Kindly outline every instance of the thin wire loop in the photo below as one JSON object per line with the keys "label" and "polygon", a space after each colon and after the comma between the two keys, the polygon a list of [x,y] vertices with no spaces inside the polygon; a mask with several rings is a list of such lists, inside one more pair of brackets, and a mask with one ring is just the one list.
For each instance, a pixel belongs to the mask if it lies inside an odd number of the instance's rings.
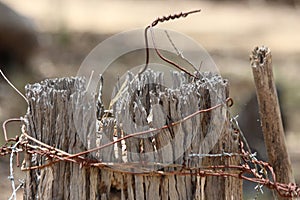
{"label": "thin wire loop", "polygon": [[201,11],[200,8],[199,10],[195,10],[183,13],[184,12],[177,14],[166,16],[164,16],[153,21],[150,25],[145,28],[144,35],[146,51],[146,57],[145,64],[144,68],[139,71],[138,76],[140,77],[141,74],[147,70],[149,62],[149,48],[148,35],[148,31],[150,28],[152,39],[153,45],[156,52],[159,57],[166,62],[172,65],[191,76],[197,79],[198,79],[198,77],[191,73],[186,70],[186,69],[172,61],[164,57],[157,48],[156,45],[152,28],[158,24],[160,21],[160,23],[171,20],[182,18],[184,18],[191,14],[196,13]]}
{"label": "thin wire loop", "polygon": [[7,136],[6,125],[11,122],[22,121],[22,118],[13,118],[5,120],[2,124],[3,133],[5,141],[8,142],[8,140],[9,140]]}

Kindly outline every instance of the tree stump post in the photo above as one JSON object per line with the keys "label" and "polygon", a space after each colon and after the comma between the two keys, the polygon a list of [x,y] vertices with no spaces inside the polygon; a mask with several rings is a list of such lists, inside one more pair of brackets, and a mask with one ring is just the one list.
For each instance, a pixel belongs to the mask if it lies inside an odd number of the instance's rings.
{"label": "tree stump post", "polygon": [[[147,200],[156,199],[242,199],[241,180],[228,177],[199,175],[199,169],[215,165],[237,165],[241,162],[238,157],[213,157],[201,156],[211,153],[219,154],[225,152],[235,153],[239,152],[239,143],[236,135],[231,131],[227,107],[225,101],[228,96],[228,83],[219,76],[206,72],[201,79],[195,80],[182,73],[173,72],[173,88],[165,88],[163,81],[163,74],[147,70],[138,80],[130,72],[125,83],[116,91],[117,101],[112,107],[112,113],[104,113],[97,122],[96,115],[96,103],[94,98],[88,98],[84,79],[79,77],[48,80],[35,84],[26,86],[26,93],[29,103],[28,111],[25,117],[26,130],[29,135],[49,145],[71,154],[77,153],[106,144],[110,142],[137,132],[155,130],[146,134],[128,138],[118,143],[85,155],[86,159],[97,161],[95,165],[87,167],[66,161],[62,161],[27,172],[24,199],[143,199]],[[52,160],[49,156],[38,156],[28,154],[26,158],[26,167],[46,165]],[[200,110],[208,109],[221,103],[214,109],[189,117],[188,116]],[[236,173],[227,169],[223,169],[231,173]],[[159,129],[164,126],[168,128]]]}

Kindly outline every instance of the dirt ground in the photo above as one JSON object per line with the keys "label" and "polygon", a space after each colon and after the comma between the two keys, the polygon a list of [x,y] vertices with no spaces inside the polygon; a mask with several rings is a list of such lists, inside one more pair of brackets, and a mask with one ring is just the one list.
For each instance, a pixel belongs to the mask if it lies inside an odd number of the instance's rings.
{"label": "dirt ground", "polygon": [[[300,92],[299,88],[300,82],[299,76],[300,52],[300,7],[292,7],[280,5],[272,5],[266,4],[262,1],[248,1],[244,3],[214,3],[206,1],[188,1],[172,3],[168,1],[103,1],[91,0],[87,1],[73,0],[46,0],[42,1],[34,0],[23,1],[19,0],[2,0],[23,15],[31,19],[39,32],[39,38],[41,46],[40,52],[32,59],[30,66],[35,73],[29,77],[17,72],[10,78],[21,90],[27,82],[33,82],[52,77],[75,76],[79,67],[84,59],[95,46],[110,35],[121,32],[138,28],[143,28],[159,16],[201,8],[201,13],[181,19],[159,25],[160,28],[168,28],[190,36],[198,42],[209,52],[223,76],[229,80],[231,88],[230,92],[237,105],[234,109],[237,115],[244,103],[254,91],[251,69],[249,63],[249,54],[256,45],[265,45],[272,49],[275,78],[283,89],[283,107],[288,117],[287,142],[293,165],[295,175],[300,181],[300,149],[298,145],[300,138],[300,128],[299,124],[300,114]],[[1,94],[1,99],[6,99],[6,103],[1,103],[0,108],[1,123],[6,118],[25,115],[26,106],[20,99],[8,86],[2,86],[5,90],[10,91],[5,95]],[[0,193],[7,193],[5,197],[10,194],[10,183],[2,177],[8,176],[8,163],[1,160],[1,170]],[[18,130],[12,128],[11,132],[15,135]],[[12,99],[16,99],[14,104],[8,102]]]}

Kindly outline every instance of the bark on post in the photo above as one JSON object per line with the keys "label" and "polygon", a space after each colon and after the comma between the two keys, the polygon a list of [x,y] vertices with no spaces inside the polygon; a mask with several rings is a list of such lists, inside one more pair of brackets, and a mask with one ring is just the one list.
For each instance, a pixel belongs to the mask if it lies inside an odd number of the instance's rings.
{"label": "bark on post", "polygon": [[[191,155],[228,152],[238,152],[238,141],[230,130],[227,106],[222,104],[222,106],[207,112],[195,116],[177,125],[139,137],[132,137],[121,143],[100,150],[89,155],[89,159],[95,159],[101,162],[101,167],[80,168],[79,165],[63,161],[42,169],[28,171],[24,199],[78,199],[191,199],[242,199],[241,180],[226,177],[200,177],[196,175],[175,175],[171,172],[183,172],[190,173],[197,172],[199,167],[215,165],[239,164],[239,159],[233,157],[211,158]],[[70,153],[75,153],[99,146],[132,133],[158,128],[180,120],[199,110],[209,108],[219,103],[223,103],[228,96],[228,83],[219,76],[208,73],[204,74],[202,79],[195,81],[183,73],[173,72],[173,88],[167,88],[164,84],[164,79],[161,73],[148,70],[138,79],[129,73],[126,82],[116,92],[115,103],[112,108],[113,114],[104,113],[98,123],[96,132],[96,111],[94,99],[88,99],[82,78],[67,78],[44,81],[40,84],[28,85],[25,92],[30,103],[26,119],[27,133],[41,141]],[[27,165],[39,165],[47,163],[45,158],[38,156],[34,158],[28,155],[27,159]]]}
{"label": "bark on post", "polygon": [[[277,176],[277,181],[281,183],[294,183],[295,181],[292,172],[291,163],[289,155],[286,147],[284,130],[283,128],[280,110],[275,83],[273,75],[272,62],[271,51],[266,47],[256,47],[252,53],[251,60],[251,64],[255,83],[261,121],[262,129],[264,135],[264,139],[268,155],[269,162],[274,168],[275,173]],[[278,199],[288,199],[281,197],[277,194]]]}

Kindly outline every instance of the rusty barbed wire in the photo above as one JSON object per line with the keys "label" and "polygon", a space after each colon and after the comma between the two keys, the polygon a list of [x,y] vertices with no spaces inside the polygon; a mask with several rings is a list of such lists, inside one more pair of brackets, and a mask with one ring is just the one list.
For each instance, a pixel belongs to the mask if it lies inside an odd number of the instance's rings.
{"label": "rusty barbed wire", "polygon": [[144,31],[144,36],[146,53],[146,57],[145,64],[144,68],[139,71],[138,75],[140,76],[140,74],[141,74],[147,70],[149,62],[149,49],[148,32],[149,28],[151,33],[152,38],[152,42],[156,53],[162,60],[170,64],[189,75],[190,76],[195,78],[198,79],[198,77],[191,73],[183,67],[172,61],[173,60],[168,59],[162,55],[156,46],[156,43],[154,38],[154,34],[152,28],[158,24],[159,22],[162,23],[171,20],[182,18],[184,18],[191,14],[200,12],[201,10],[200,9],[196,10],[195,10],[187,12],[182,12],[178,14],[175,14],[167,16],[159,17],[150,24],[152,25],[147,26]]}
{"label": "rusty barbed wire", "polygon": [[[149,163],[143,163],[144,166],[155,166],[181,168],[181,170],[167,171],[157,170],[159,171],[150,171],[144,168],[144,173],[137,173],[139,174],[155,176],[174,175],[188,176],[193,175],[203,177],[209,176],[228,177],[232,177],[253,182],[258,184],[259,189],[263,186],[276,191],[280,196],[287,197],[300,197],[300,188],[294,183],[290,183],[286,184],[277,182],[276,175],[271,165],[267,162],[256,159],[255,154],[251,153],[249,146],[240,128],[237,123],[236,118],[232,118],[230,121],[234,134],[239,135],[239,153],[224,152],[213,154],[190,154],[189,157],[197,157],[201,158],[216,157],[226,158],[235,157],[241,158],[242,162],[238,165],[217,165],[196,167],[192,167],[180,164]],[[0,156],[5,156],[10,155],[10,172],[9,179],[12,185],[13,191],[11,199],[15,197],[16,191],[23,187],[24,181],[20,180],[20,184],[16,187],[13,174],[13,159],[16,155],[16,162],[19,167],[19,154],[24,153],[34,155],[38,155],[45,159],[46,164],[28,167],[25,162],[22,163],[21,170],[25,171],[45,168],[62,161],[75,163],[86,167],[97,167],[108,170],[117,171],[116,166],[130,169],[142,166],[140,162],[114,163],[108,163],[84,157],[89,153],[100,150],[107,147],[133,137],[143,135],[162,130],[178,125],[187,120],[197,115],[205,112],[209,112],[224,105],[224,102],[212,107],[195,112],[180,120],[158,128],[130,134],[98,147],[74,154],[68,153],[36,139],[27,133],[24,125],[22,126],[21,135],[14,138],[7,138],[6,125],[11,122],[17,121],[22,122],[23,118],[15,118],[6,120],[3,124],[3,133],[5,140],[5,144],[0,147]],[[184,17],[186,17],[190,14],[200,12],[200,10],[193,11],[166,16],[158,18],[145,28],[146,60],[145,66],[139,74],[143,73],[147,68],[149,61],[149,51],[148,38],[147,33],[150,28],[154,48],[157,54],[161,59],[193,77],[199,78],[174,62],[164,57],[157,48],[155,42],[154,33],[151,28],[155,26],[159,23]],[[225,100],[225,106],[229,107],[233,105],[233,100],[229,98]],[[130,170],[126,171],[123,170],[122,173],[126,174],[136,174],[136,172]],[[28,103],[27,99],[13,87],[26,101]],[[238,171],[240,173],[232,173],[230,170]],[[0,69],[1,76],[5,77]],[[269,173],[272,179],[268,178]]]}
{"label": "rusty barbed wire", "polygon": [[8,142],[12,139],[8,139],[7,135],[6,126],[8,123],[13,122],[18,122],[22,121],[22,118],[10,118],[12,119],[8,119],[3,122],[2,127],[4,138],[6,142]]}
{"label": "rusty barbed wire", "polygon": [[[159,176],[166,175],[179,175],[183,176],[192,175],[204,177],[208,176],[231,177],[245,180],[256,183],[260,187],[264,186],[272,190],[275,190],[280,196],[287,197],[300,197],[300,188],[294,183],[285,184],[276,182],[276,175],[271,165],[267,162],[255,159],[255,154],[253,154],[246,149],[243,141],[239,139],[240,153],[223,152],[216,154],[191,154],[190,157],[199,157],[203,158],[208,157],[220,157],[224,158],[235,157],[240,157],[244,161],[238,165],[220,165],[195,167],[183,166],[180,164],[168,164],[167,167],[181,167],[180,171],[176,170],[172,171],[148,171],[145,167],[143,175]],[[161,130],[168,127],[166,126],[162,127],[157,130],[150,130],[131,134],[114,141],[93,149],[75,154],[71,154],[44,143],[28,135],[25,130],[25,124],[22,127],[22,134],[17,137],[8,139],[6,143],[0,148],[0,156],[12,155],[17,155],[22,152],[33,155],[38,155],[45,158],[46,164],[37,166],[33,166],[27,167],[24,161],[20,169],[24,171],[39,169],[48,167],[58,162],[65,161],[79,164],[82,167],[96,167],[108,170],[117,171],[116,166],[130,169],[141,166],[141,162],[119,163],[107,163],[95,160],[89,159],[83,156],[94,151],[99,150],[112,145],[116,143],[138,135],[147,134],[153,131]],[[221,104],[204,110],[200,110],[178,121],[168,125],[169,126],[175,126],[196,115],[205,112],[209,112],[223,105]],[[251,167],[251,164],[259,166],[270,173],[271,180],[256,168]],[[166,164],[160,163],[142,163],[146,166],[155,166],[166,167]],[[232,106],[233,102],[229,97],[226,101],[228,106]],[[232,131],[236,134],[240,134],[240,129],[236,128]],[[133,171],[129,170],[121,173],[133,174],[137,174]],[[17,188],[14,186],[15,190],[19,190],[22,185],[22,180]],[[230,170],[238,171],[240,173],[232,173]],[[13,182],[13,176],[11,180]]]}
{"label": "rusty barbed wire", "polygon": [[[212,107],[206,109],[200,110],[189,115],[180,120],[169,124],[159,128],[153,129],[135,133],[129,134],[114,141],[110,142],[98,147],[85,151],[75,154],[69,154],[63,151],[48,145],[30,136],[26,133],[24,127],[22,130],[24,136],[34,142],[42,146],[44,146],[44,148],[36,148],[33,146],[27,143],[26,145],[27,149],[29,147],[33,149],[36,153],[48,155],[52,158],[56,158],[60,159],[56,161],[52,161],[52,163],[59,162],[61,158],[62,157],[56,157],[57,154],[53,155],[53,153],[51,154],[47,151],[48,149],[53,152],[59,152],[63,157],[64,155],[63,159],[69,161],[73,162],[77,162],[79,158],[79,160],[85,160],[85,158],[80,156],[99,150],[100,150],[107,147],[127,139],[130,138],[142,135],[148,134],[154,132],[159,131],[178,125],[187,120],[201,113],[208,112],[220,107],[224,105],[223,104],[219,104]],[[228,106],[232,106],[233,105],[233,101],[231,98],[227,98],[226,101]],[[35,149],[39,149],[38,153]],[[43,166],[39,168],[42,168],[46,166]],[[32,168],[28,168],[29,171]],[[75,160],[72,158],[76,158]]]}
{"label": "rusty barbed wire", "polygon": [[182,18],[184,18],[191,14],[196,13],[201,11],[201,9],[196,9],[198,10],[194,10],[187,12],[183,12],[176,14],[171,15],[173,14],[171,14],[168,16],[159,17],[155,20],[153,21],[151,25],[152,27],[156,26],[160,21],[161,23],[166,21]]}

